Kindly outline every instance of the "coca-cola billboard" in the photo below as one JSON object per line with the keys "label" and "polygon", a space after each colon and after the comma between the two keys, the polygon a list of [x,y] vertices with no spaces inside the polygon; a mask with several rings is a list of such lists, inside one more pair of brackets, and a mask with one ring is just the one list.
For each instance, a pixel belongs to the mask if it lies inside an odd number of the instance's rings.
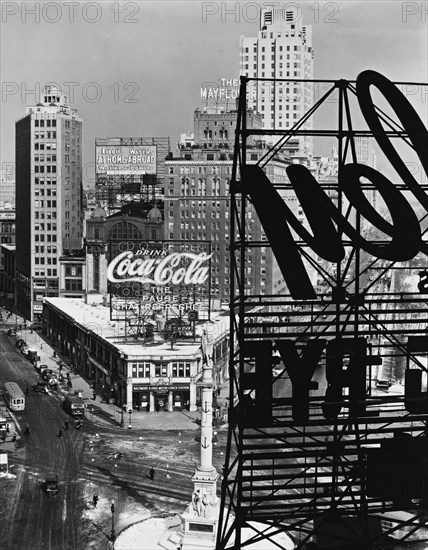
{"label": "coca-cola billboard", "polygon": [[135,317],[152,317],[158,315],[164,315],[168,318],[175,316],[182,316],[188,313],[208,308],[210,297],[210,268],[212,255],[209,241],[190,242],[186,241],[110,241],[110,255],[107,274],[112,319],[131,319]]}

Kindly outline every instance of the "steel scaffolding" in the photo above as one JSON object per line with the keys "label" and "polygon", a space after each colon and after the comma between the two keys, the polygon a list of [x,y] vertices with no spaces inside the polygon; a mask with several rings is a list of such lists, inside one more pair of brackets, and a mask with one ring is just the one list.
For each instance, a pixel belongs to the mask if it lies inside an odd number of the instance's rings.
{"label": "steel scaffolding", "polygon": [[[216,549],[239,549],[264,540],[272,543],[272,548],[288,548],[278,535],[288,532],[298,550],[313,548],[381,549],[394,548],[418,534],[427,538],[428,450],[427,438],[428,400],[426,391],[419,391],[426,379],[428,347],[428,294],[423,284],[427,262],[422,251],[407,261],[386,260],[367,253],[358,242],[341,233],[345,254],[343,260],[332,263],[318,256],[301,236],[293,232],[295,245],[315,290],[314,297],[294,300],[286,283],[276,295],[252,294],[245,283],[250,252],[261,247],[273,247],[270,238],[259,242],[248,239],[248,213],[257,211],[252,190],[273,187],[287,204],[296,203],[296,186],[289,181],[271,182],[261,172],[273,158],[285,158],[289,141],[306,135],[337,140],[337,175],[318,184],[354,231],[382,248],[392,241],[385,233],[375,231],[349,202],[338,182],[348,162],[357,163],[356,138],[362,136],[375,140],[371,128],[355,129],[362,124],[352,108],[357,96],[356,81],[299,81],[324,86],[325,94],[289,129],[248,130],[246,124],[248,86],[270,81],[273,87],[298,81],[241,78],[231,190],[230,244],[231,294],[229,429],[222,485],[222,499]],[[389,140],[412,147],[412,135],[380,108],[375,107]],[[337,127],[314,131],[306,121],[325,107],[334,93],[337,101],[327,107],[335,112]],[[252,134],[272,143],[257,163],[248,161],[246,141]],[[377,196],[379,213],[382,205],[375,185],[367,178],[360,181],[364,196]],[[426,209],[416,210],[423,237],[428,229]],[[311,229],[309,212],[299,222]],[[331,373],[342,379],[339,394]],[[407,186],[400,180],[393,185],[400,192]],[[426,193],[428,186],[426,179],[419,187]],[[406,83],[420,87],[428,84]]]}

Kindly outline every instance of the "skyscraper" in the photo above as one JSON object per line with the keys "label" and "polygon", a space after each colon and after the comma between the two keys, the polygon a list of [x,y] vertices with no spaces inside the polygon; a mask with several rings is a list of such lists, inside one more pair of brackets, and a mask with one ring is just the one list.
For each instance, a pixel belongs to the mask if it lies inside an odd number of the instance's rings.
{"label": "skyscraper", "polygon": [[[237,111],[222,113],[205,113],[197,109],[194,114],[194,136],[183,136],[185,141],[179,144],[179,157],[167,159],[165,163],[166,168],[165,189],[165,239],[201,242],[206,240],[211,242],[211,296],[225,303],[229,303],[231,271],[229,260],[230,234],[230,181],[232,176],[234,133],[236,126]],[[249,204],[246,214],[248,235],[247,239],[260,244],[248,254],[245,270],[245,287],[255,294],[273,294],[272,259],[270,249],[263,244],[266,238],[254,209]],[[273,159],[265,170],[273,182],[284,181],[286,177],[285,169],[290,163],[289,159]],[[266,152],[266,147],[252,136],[247,140],[247,154],[249,163],[256,163]],[[247,112],[247,129],[261,129],[261,116],[252,110]]]}
{"label": "skyscraper", "polygon": [[[312,26],[303,25],[298,12],[292,9],[273,8],[269,6],[261,10],[260,28],[257,37],[241,37],[240,48],[240,74],[252,78],[279,79],[291,80],[282,82],[262,81],[250,82],[248,90],[248,106],[262,114],[262,128],[289,129],[313,106],[314,90],[313,83],[300,81],[306,79],[313,79]],[[290,143],[300,155],[312,156],[312,137],[302,136]],[[309,118],[300,129],[312,129],[312,122]]]}
{"label": "skyscraper", "polygon": [[29,320],[42,313],[42,301],[45,296],[59,296],[59,258],[82,248],[82,121],[77,117],[76,110],[70,108],[66,97],[55,87],[46,85],[39,104],[26,108],[26,114],[16,122],[16,204],[18,205],[16,219],[16,304],[22,314]]}

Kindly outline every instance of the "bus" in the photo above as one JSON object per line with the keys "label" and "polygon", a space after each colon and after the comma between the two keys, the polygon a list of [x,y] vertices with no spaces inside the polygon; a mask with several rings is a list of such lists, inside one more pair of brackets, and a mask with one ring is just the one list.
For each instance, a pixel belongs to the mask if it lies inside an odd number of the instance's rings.
{"label": "bus", "polygon": [[25,407],[25,396],[18,384],[13,382],[6,382],[5,385],[5,400],[11,411],[24,411]]}

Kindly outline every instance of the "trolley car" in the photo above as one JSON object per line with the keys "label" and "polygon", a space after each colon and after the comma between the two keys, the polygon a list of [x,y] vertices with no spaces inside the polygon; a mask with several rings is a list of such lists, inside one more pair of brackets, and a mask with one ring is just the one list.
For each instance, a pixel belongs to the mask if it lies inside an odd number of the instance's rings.
{"label": "trolley car", "polygon": [[23,392],[17,383],[13,382],[6,382],[5,385],[5,393],[4,391],[5,400],[10,410],[15,411],[25,411],[25,396]]}

